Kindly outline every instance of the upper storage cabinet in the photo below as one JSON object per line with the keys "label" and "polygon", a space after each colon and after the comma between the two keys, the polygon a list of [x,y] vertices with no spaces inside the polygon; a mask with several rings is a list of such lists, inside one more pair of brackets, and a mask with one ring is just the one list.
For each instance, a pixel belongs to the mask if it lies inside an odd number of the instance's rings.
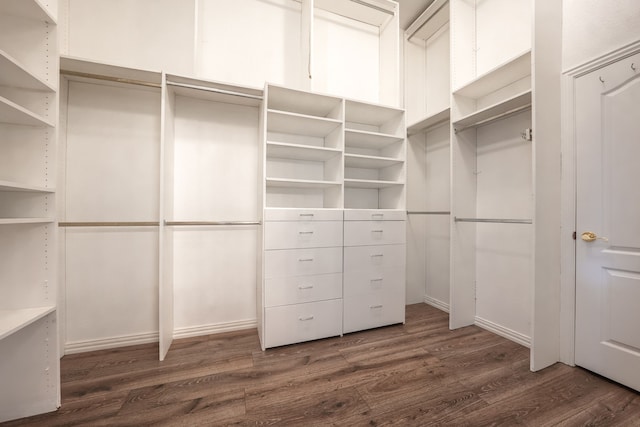
{"label": "upper storage cabinet", "polygon": [[405,65],[405,105],[407,117],[407,124],[409,135],[423,131],[447,121],[449,117],[450,97],[450,34],[449,17],[450,9],[448,0],[436,0],[408,27],[405,33],[404,55]]}
{"label": "upper storage cabinet", "polygon": [[460,119],[465,119],[464,123],[453,123],[456,129],[485,122],[488,117],[515,112],[530,105],[531,81],[531,0],[491,0],[482,2],[468,1],[451,2],[452,89],[453,93],[453,115]]}
{"label": "upper storage cabinet", "polygon": [[[302,50],[303,71],[308,79],[310,90],[376,103],[395,106],[400,106],[399,79],[399,30],[398,5],[395,1],[380,0],[303,0],[302,17],[303,30],[302,37]],[[304,43],[308,38],[310,47],[308,52]]]}
{"label": "upper storage cabinet", "polygon": [[60,0],[64,29],[68,36],[62,48],[66,55],[141,69],[158,69],[182,75],[252,87],[261,87],[267,82],[297,89],[347,97],[381,104],[399,106],[400,99],[398,3],[389,0],[237,0],[224,2],[216,0],[185,1],[181,0]]}

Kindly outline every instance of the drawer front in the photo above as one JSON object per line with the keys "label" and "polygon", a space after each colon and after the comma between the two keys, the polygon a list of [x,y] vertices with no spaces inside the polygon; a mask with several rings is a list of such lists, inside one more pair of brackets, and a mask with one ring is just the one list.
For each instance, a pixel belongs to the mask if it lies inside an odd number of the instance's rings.
{"label": "drawer front", "polygon": [[370,210],[364,209],[348,210],[348,209],[344,211],[344,221],[371,221],[369,220],[377,221],[402,221],[406,220],[406,211],[402,210]]}
{"label": "drawer front", "polygon": [[340,335],[342,334],[342,299],[300,304],[265,308],[264,334],[265,338],[265,347],[272,347]]}
{"label": "drawer front", "polygon": [[402,245],[361,246],[349,247],[344,247],[344,272],[366,272],[369,274],[381,274],[385,269],[394,268],[400,268],[404,269],[406,256],[406,247],[403,243]]}
{"label": "drawer front", "polygon": [[373,245],[400,244],[406,243],[406,221],[344,221],[344,246],[350,246]]}
{"label": "drawer front", "polygon": [[344,302],[345,307],[344,312],[344,333],[346,333],[404,322],[405,318],[405,308],[404,293],[383,292],[385,293],[373,294],[367,296],[345,297]]}
{"label": "drawer front", "polygon": [[342,246],[343,237],[342,232],[342,221],[313,221],[309,222],[291,221],[284,221],[282,222],[267,222],[264,224],[265,230],[265,249],[311,248],[316,247],[331,247]]}
{"label": "drawer front", "polygon": [[264,210],[264,221],[302,221],[306,222],[315,221],[343,221],[343,210],[319,209],[284,209],[270,208]]}
{"label": "drawer front", "polygon": [[335,248],[292,249],[286,250],[270,250],[264,252],[264,265],[265,279],[293,276],[300,276],[335,273],[342,273],[342,247]]}
{"label": "drawer front", "polygon": [[344,273],[344,296],[354,297],[358,296],[379,295],[387,293],[402,295],[404,301],[405,287],[405,269],[400,266],[395,268],[386,268],[379,271],[353,271]]}
{"label": "drawer front", "polygon": [[342,273],[336,273],[332,274],[328,274],[308,276],[299,276],[265,279],[265,303],[266,307],[271,307],[292,304],[306,303],[310,302],[342,298]]}

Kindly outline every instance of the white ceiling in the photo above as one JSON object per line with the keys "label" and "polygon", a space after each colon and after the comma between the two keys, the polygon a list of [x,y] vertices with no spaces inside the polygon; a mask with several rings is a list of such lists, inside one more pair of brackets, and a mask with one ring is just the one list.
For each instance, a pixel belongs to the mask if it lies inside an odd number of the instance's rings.
{"label": "white ceiling", "polygon": [[399,3],[400,7],[400,28],[404,30],[435,0],[394,0]]}

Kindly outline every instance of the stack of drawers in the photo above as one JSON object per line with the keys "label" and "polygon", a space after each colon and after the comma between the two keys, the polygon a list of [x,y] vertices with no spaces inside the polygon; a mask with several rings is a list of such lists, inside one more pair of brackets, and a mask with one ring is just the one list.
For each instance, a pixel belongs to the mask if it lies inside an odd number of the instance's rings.
{"label": "stack of drawers", "polygon": [[264,219],[264,280],[263,347],[265,348],[328,337],[342,334],[342,321],[343,215],[342,210],[266,209]]}
{"label": "stack of drawers", "polygon": [[405,211],[344,210],[344,319],[343,332],[347,333],[391,324],[405,322]]}

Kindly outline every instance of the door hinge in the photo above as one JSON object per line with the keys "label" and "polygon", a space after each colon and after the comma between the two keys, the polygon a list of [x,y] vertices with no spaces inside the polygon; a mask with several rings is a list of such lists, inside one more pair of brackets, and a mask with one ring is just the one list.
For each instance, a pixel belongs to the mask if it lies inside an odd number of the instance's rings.
{"label": "door hinge", "polygon": [[574,240],[578,239],[577,238],[577,233],[575,230],[572,234],[573,241]]}

